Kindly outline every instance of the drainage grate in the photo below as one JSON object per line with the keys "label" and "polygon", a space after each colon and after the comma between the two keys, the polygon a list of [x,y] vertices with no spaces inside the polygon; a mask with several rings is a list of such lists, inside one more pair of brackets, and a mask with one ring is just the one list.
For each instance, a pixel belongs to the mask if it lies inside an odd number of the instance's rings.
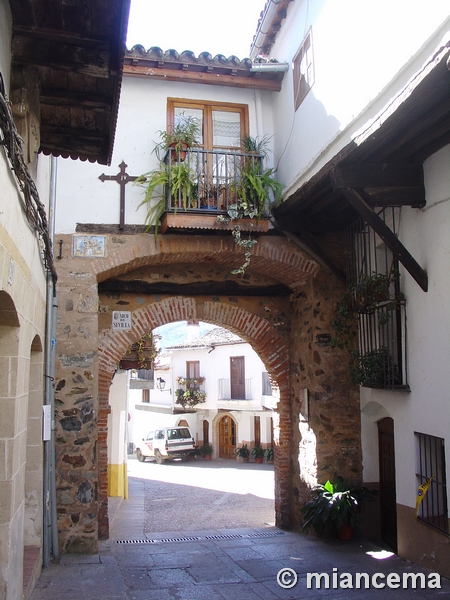
{"label": "drainage grate", "polygon": [[249,534],[245,537],[254,538],[258,538],[273,537],[278,536],[285,535],[284,532],[280,531],[275,531],[273,532],[258,532]]}
{"label": "drainage grate", "polygon": [[127,544],[160,544],[164,543],[187,542],[197,541],[224,540],[250,538],[259,538],[272,537],[284,535],[284,532],[280,531],[276,531],[272,532],[257,532],[243,535],[239,534],[219,535],[196,536],[186,537],[162,538],[160,539],[114,540],[114,543],[126,545]]}

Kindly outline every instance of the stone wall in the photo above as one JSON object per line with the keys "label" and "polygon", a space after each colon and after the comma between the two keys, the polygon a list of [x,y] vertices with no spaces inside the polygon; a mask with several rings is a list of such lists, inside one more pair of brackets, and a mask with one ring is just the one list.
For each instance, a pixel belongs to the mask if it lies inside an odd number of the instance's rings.
{"label": "stone wall", "polygon": [[[108,537],[107,486],[107,434],[109,407],[109,389],[116,366],[131,344],[153,328],[174,321],[196,319],[223,326],[250,342],[279,388],[278,425],[275,430],[275,505],[277,525],[286,528],[298,525],[297,513],[300,499],[306,496],[307,484],[335,470],[360,477],[359,421],[356,394],[346,386],[342,355],[316,343],[317,334],[329,331],[330,315],[339,291],[336,280],[318,268],[318,264],[285,239],[269,236],[259,240],[245,284],[262,287],[280,283],[295,290],[291,296],[252,296],[223,294],[188,296],[165,294],[108,291],[107,283],[116,278],[133,282],[171,281],[176,284],[190,284],[197,281],[226,281],[230,276],[227,261],[235,260],[236,247],[227,236],[183,236],[115,235],[104,235],[104,257],[87,254],[76,257],[71,236],[62,236],[62,258],[58,263],[58,316],[56,382],[57,440],[57,487],[60,545],[62,552],[96,552],[99,538]],[[112,332],[112,310],[132,311],[133,330]],[[310,392],[310,420],[305,426],[299,420],[301,391],[305,388]]]}
{"label": "stone wall", "polygon": [[328,341],[333,334],[330,324],[335,305],[345,286],[336,276],[321,271],[315,278],[311,279],[303,289],[292,297],[290,353],[292,440],[292,498],[293,514],[292,523],[295,528],[301,528],[300,509],[309,498],[309,489],[318,483],[324,483],[336,474],[356,483],[362,483],[362,463],[360,433],[359,388],[348,382],[349,351],[331,348]]}

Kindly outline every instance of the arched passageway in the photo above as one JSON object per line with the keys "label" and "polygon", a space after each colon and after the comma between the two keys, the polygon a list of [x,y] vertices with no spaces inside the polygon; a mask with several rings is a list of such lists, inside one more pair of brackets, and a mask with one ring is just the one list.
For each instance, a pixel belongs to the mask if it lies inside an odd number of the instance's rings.
{"label": "arched passageway", "polygon": [[[276,383],[280,392],[278,411],[284,427],[277,429],[275,437],[275,473],[277,494],[275,500],[276,523],[280,525],[287,521],[289,510],[289,469],[280,469],[278,465],[288,465],[290,460],[289,438],[290,434],[289,371],[287,346],[284,340],[267,321],[239,307],[227,305],[221,302],[211,302],[201,298],[172,297],[150,304],[133,312],[132,319],[136,326],[132,331],[108,332],[104,335],[99,351],[99,412],[105,416],[99,426],[99,455],[102,461],[99,465],[101,477],[99,483],[100,495],[99,525],[108,530],[108,518],[107,481],[103,481],[107,474],[107,450],[100,441],[100,434],[107,434],[107,420],[110,384],[118,363],[130,345],[141,336],[159,326],[175,321],[202,320],[222,326],[236,333],[251,344],[265,364],[270,376]],[[228,444],[226,451],[229,456],[230,448]]]}

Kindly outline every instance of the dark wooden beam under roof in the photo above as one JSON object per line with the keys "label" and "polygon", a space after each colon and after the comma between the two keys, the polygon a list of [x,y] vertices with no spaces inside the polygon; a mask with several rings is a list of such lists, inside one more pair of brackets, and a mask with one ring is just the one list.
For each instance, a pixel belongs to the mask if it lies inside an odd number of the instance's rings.
{"label": "dark wooden beam under roof", "polygon": [[10,2],[13,23],[11,47],[12,51],[12,67],[11,90],[20,89],[26,79],[22,74],[27,69],[34,69],[38,73],[40,93],[39,101],[41,151],[46,154],[85,159],[102,164],[109,164],[111,160],[117,119],[130,0],[108,0],[107,7],[104,0],[83,0],[83,9],[78,3],[55,0],[15,0]]}

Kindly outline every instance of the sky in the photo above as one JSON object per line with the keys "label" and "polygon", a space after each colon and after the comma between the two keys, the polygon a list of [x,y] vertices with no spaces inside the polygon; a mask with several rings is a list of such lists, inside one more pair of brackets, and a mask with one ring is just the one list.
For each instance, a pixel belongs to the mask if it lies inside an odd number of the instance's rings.
{"label": "sky", "polygon": [[266,0],[169,0],[165,2],[158,0],[131,0],[127,41],[128,50],[137,43],[143,45],[147,51],[151,46],[158,46],[163,50],[174,49],[180,53],[185,50],[190,50],[197,56],[202,52],[208,52],[212,55],[222,54],[229,58],[232,54],[241,59],[248,57],[251,43],[256,32],[260,14],[266,4]]}

